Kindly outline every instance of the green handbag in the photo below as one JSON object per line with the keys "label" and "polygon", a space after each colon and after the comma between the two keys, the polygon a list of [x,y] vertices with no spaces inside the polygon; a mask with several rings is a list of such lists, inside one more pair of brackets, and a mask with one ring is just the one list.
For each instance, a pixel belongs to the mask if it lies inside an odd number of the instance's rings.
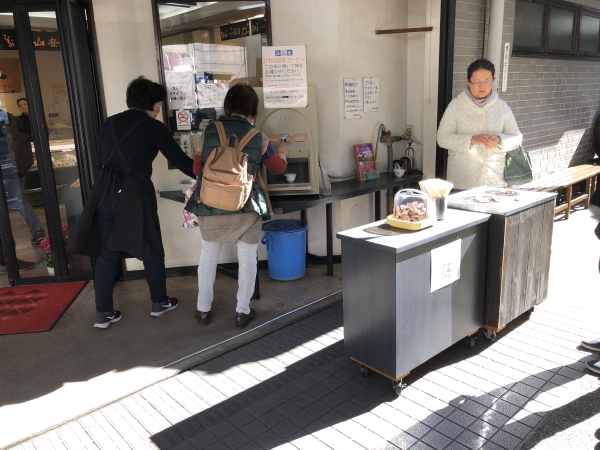
{"label": "green handbag", "polygon": [[515,155],[508,151],[505,159],[504,178],[508,186],[522,185],[533,181],[532,166],[530,157],[528,152],[520,145]]}

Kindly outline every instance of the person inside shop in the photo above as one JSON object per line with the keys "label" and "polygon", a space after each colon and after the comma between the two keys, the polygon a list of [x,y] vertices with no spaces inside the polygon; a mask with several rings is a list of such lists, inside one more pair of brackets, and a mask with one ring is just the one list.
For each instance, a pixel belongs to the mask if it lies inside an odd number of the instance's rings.
{"label": "person inside shop", "polygon": [[[4,124],[8,120],[9,129],[14,153],[15,164],[18,177],[7,177],[4,183],[6,192],[9,200],[13,200],[20,214],[23,218],[28,226],[31,236],[31,245],[38,246],[45,236],[45,232],[37,215],[32,206],[28,202],[24,193],[26,177],[34,162],[34,158],[31,143],[31,130],[29,121],[27,100],[22,98],[17,101],[18,108],[22,111],[22,114],[16,117],[9,113],[6,113],[6,119],[3,119]],[[8,134],[3,129],[2,133],[5,137]]]}
{"label": "person inside shop", "polygon": [[506,153],[519,147],[522,142],[522,135],[510,108],[493,89],[493,83],[495,79],[495,67],[488,59],[479,59],[470,64],[467,70],[466,88],[448,106],[444,113],[437,132],[437,141],[439,146],[448,150],[447,180],[453,183],[456,190],[464,190],[482,186],[505,187],[504,170]]}
{"label": "person inside shop", "polygon": [[16,117],[17,124],[17,128],[19,132],[24,134],[30,142],[32,142],[31,131],[30,119],[29,117],[28,102],[26,98],[18,98],[17,103],[18,108],[22,113]]}
{"label": "person inside shop", "polygon": [[164,256],[155,190],[151,179],[153,162],[159,151],[176,167],[187,176],[194,178],[193,160],[184,153],[175,141],[166,126],[157,120],[161,105],[167,98],[167,92],[164,86],[139,76],[127,86],[126,97],[127,110],[108,118],[103,125],[98,150],[98,175],[82,214],[71,236],[69,251],[96,258],[95,284],[96,317],[94,327],[106,328],[122,319],[122,313],[113,308],[113,287],[117,274],[117,269],[122,257],[133,257],[143,261],[152,304],[150,315],[156,318],[178,307],[178,300],[167,296]]}
{"label": "person inside shop", "polygon": [[[256,311],[250,307],[250,301],[253,294],[257,269],[257,252],[263,220],[269,220],[270,216],[264,191],[260,182],[254,182],[249,198],[240,211],[226,211],[196,202],[188,202],[188,206],[193,208],[192,212],[197,216],[202,238],[202,248],[199,261],[198,274],[198,298],[195,316],[202,326],[210,323],[217,264],[223,243],[233,243],[237,244],[239,267],[237,301],[235,323],[238,328],[245,328],[256,316]],[[217,120],[223,124],[226,137],[234,134],[241,141],[247,133],[253,129],[258,110],[258,98],[253,88],[246,85],[235,85],[228,90],[224,102],[224,114]],[[256,181],[261,162],[275,175],[285,172],[287,149],[281,145],[276,152],[265,133],[257,133],[242,150],[248,157],[248,172]],[[221,145],[216,124],[212,122],[206,129],[204,143],[201,153],[197,153],[194,163],[194,173],[200,177],[203,161],[207,161],[213,150]]]}

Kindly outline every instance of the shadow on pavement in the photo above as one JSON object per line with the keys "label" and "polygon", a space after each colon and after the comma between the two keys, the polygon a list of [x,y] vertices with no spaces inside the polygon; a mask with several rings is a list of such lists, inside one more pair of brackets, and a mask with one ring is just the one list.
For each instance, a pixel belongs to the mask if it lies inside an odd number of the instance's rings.
{"label": "shadow on pavement", "polygon": [[[506,448],[515,448],[554,406],[546,404],[560,399],[550,392],[573,379],[565,376],[554,377],[564,366],[553,367],[513,382],[498,384],[498,379],[509,379],[486,368],[473,364],[470,374],[452,366],[478,355],[494,343],[479,338],[474,349],[468,350],[459,342],[412,371],[405,380],[409,385],[398,398],[394,393],[391,380],[375,373],[366,378],[361,376],[358,366],[345,355],[341,339],[314,352],[303,346],[324,335],[327,329],[306,319],[233,352],[205,363],[188,372],[187,379],[179,379],[179,388],[188,398],[201,399],[206,406],[204,410],[152,436],[152,440],[160,449],[171,449],[187,441],[195,448],[207,448],[219,442],[218,448],[273,448],[288,442],[302,442],[302,448],[316,448],[320,441],[334,448],[354,448],[357,442],[368,448],[406,449],[420,441],[435,448],[443,448],[453,441],[470,448],[478,448],[489,440]],[[341,328],[342,305],[336,305],[328,310]],[[265,361],[264,373],[243,366],[256,361]],[[284,359],[279,356],[291,353],[300,359],[286,366]],[[512,322],[511,330],[529,319],[527,314]],[[228,398],[222,394],[236,384],[238,393]],[[273,376],[266,367],[278,366],[282,371]],[[259,380],[253,385],[244,389],[249,379]],[[511,332],[506,329],[499,333],[499,340]],[[464,395],[459,392],[478,392],[478,395]]]}

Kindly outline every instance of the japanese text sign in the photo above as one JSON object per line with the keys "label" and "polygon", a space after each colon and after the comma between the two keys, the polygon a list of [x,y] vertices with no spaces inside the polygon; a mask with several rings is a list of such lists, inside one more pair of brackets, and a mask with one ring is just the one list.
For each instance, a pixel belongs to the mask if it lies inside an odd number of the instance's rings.
{"label": "japanese text sign", "polygon": [[461,250],[461,238],[450,243],[431,250],[431,292],[438,290],[452,283],[460,278]]}
{"label": "japanese text sign", "polygon": [[307,107],[308,97],[306,63],[306,46],[281,46],[279,47],[262,47],[264,107],[268,109],[281,108],[296,108]]}
{"label": "japanese text sign", "polygon": [[191,116],[189,112],[185,110],[179,110],[177,111],[176,112],[176,119],[177,129],[180,130],[191,130]]}
{"label": "japanese text sign", "polygon": [[196,86],[197,91],[199,108],[223,108],[225,96],[229,88],[229,83],[198,83]]}
{"label": "japanese text sign", "polygon": [[364,93],[364,112],[374,112],[379,111],[379,77],[363,77]]}
{"label": "japanese text sign", "polygon": [[195,83],[194,74],[190,72],[167,72],[165,75],[168,94],[168,105],[170,110],[185,109],[189,109],[196,108],[196,103],[194,87]]}
{"label": "japanese text sign", "polygon": [[344,94],[344,119],[358,119],[362,118],[363,104],[363,85],[361,80],[357,78],[344,78],[343,82]]}

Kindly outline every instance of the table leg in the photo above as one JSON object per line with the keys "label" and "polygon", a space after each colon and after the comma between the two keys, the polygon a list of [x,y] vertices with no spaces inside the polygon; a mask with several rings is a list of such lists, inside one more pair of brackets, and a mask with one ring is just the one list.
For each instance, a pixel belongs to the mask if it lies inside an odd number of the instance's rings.
{"label": "table leg", "polygon": [[593,194],[592,189],[593,181],[591,176],[586,182],[586,191],[587,197],[584,203],[586,209],[588,209],[590,205],[590,201]]}
{"label": "table leg", "polygon": [[[302,226],[306,226],[307,224],[307,219],[306,210],[304,209],[302,210],[301,211],[301,224]],[[308,231],[307,229],[306,238],[306,253],[308,256]],[[308,263],[309,259],[307,256],[306,261],[306,267],[308,267]]]}
{"label": "table leg", "polygon": [[566,198],[567,208],[565,211],[565,220],[568,220],[570,217],[570,213],[572,197],[572,186],[568,186],[565,190],[566,190]]}
{"label": "table leg", "polygon": [[332,225],[332,204],[327,202],[326,207],[326,223],[327,255],[327,276],[333,276],[333,239],[332,232],[333,234]]}
{"label": "table leg", "polygon": [[381,220],[381,191],[377,191],[375,194],[375,220]]}

